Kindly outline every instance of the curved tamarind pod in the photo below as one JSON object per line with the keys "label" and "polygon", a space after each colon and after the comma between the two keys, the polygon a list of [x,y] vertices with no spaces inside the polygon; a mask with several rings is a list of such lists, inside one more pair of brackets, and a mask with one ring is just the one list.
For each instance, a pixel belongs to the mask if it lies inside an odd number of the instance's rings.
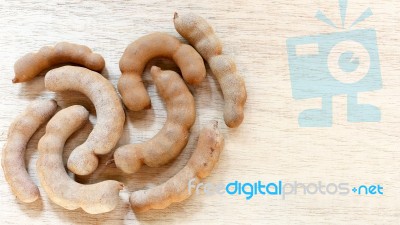
{"label": "curved tamarind pod", "polygon": [[119,65],[122,74],[118,82],[118,89],[121,95],[123,102],[127,108],[133,111],[139,111],[150,106],[150,98],[143,84],[142,78],[142,74],[147,62],[156,57],[164,57],[173,59],[180,69],[184,80],[191,85],[198,84],[205,78],[206,74],[204,63],[202,58],[192,46],[181,43],[177,38],[165,33],[157,32],[142,37],[133,42],[127,47],[120,60]]}
{"label": "curved tamarind pod", "polygon": [[108,154],[117,143],[122,134],[125,120],[125,114],[118,96],[112,84],[106,79],[98,73],[82,67],[70,66],[64,66],[52,70],[47,73],[45,77],[45,84],[46,88],[52,91],[77,91],[86,95],[93,103],[96,109],[97,121],[87,140],[81,145],[76,148],[71,154],[68,160],[68,169],[74,173],[80,175],[87,175],[93,172],[98,167],[98,159],[95,155]]}
{"label": "curved tamarind pod", "polygon": [[153,66],[151,70],[152,77],[159,94],[166,102],[167,118],[166,122],[162,129],[151,139],[145,142],[137,144],[131,144],[120,147],[114,152],[114,161],[117,167],[126,173],[133,173],[139,170],[143,164],[153,167],[158,167],[167,163],[176,158],[181,152],[188,142],[189,132],[195,121],[195,102],[193,97],[183,80],[175,71],[162,71],[159,67]]}
{"label": "curved tamarind pod", "polygon": [[6,181],[8,182],[14,195],[21,201],[27,203],[33,202],[38,199],[40,195],[39,190],[30,177],[25,167],[25,152],[27,144],[33,135],[39,128],[42,124],[49,120],[52,115],[56,112],[57,106],[56,102],[53,100],[36,100],[31,103],[28,106],[13,122],[10,127],[8,133],[7,141],[3,149],[1,162]]}
{"label": "curved tamarind pod", "polygon": [[69,210],[80,208],[91,214],[95,214],[108,212],[114,209],[118,203],[119,199],[119,191],[123,189],[123,184],[117,181],[109,180],[94,184],[86,185],[80,184],[71,179],[68,175],[63,165],[62,154],[66,140],[78,129],[88,121],[89,114],[87,110],[82,106],[75,105],[62,110],[55,115],[49,122],[46,128],[46,134],[40,140],[38,145],[39,153],[39,157],[37,163],[38,174],[41,184],[51,200],[55,203]]}
{"label": "curved tamarind pod", "polygon": [[188,40],[209,64],[211,70],[216,77],[221,87],[223,94],[225,103],[224,108],[224,119],[227,126],[232,128],[237,127],[242,123],[244,116],[244,106],[247,96],[244,80],[241,75],[237,72],[236,65],[231,58],[222,54],[222,45],[212,28],[205,19],[195,14],[191,13],[180,16],[175,12],[174,19],[174,25],[178,33]]}
{"label": "curved tamarind pod", "polygon": [[14,66],[15,76],[12,82],[17,83],[29,81],[46,69],[59,64],[69,63],[78,64],[83,66],[89,69],[100,72],[105,67],[105,62],[102,56],[96,53],[93,53],[91,49],[86,46],[65,42],[58,42],[54,47],[46,46],[41,48],[38,52],[34,53],[29,53],[18,59]]}
{"label": "curved tamarind pod", "polygon": [[163,209],[175,202],[180,202],[190,197],[194,190],[188,189],[188,184],[194,181],[193,183],[198,183],[202,179],[208,176],[211,172],[218,160],[221,152],[223,150],[224,140],[218,129],[216,120],[201,130],[197,146],[186,166],[172,178],[160,185],[147,190],[141,190],[133,192],[130,197],[130,202],[132,209],[136,212],[143,212],[152,209]]}

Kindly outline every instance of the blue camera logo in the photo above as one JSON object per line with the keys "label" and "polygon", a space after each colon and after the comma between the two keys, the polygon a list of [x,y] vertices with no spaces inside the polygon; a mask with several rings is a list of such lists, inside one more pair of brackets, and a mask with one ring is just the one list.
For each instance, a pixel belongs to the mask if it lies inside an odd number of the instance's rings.
{"label": "blue camera logo", "polygon": [[[381,118],[380,110],[376,106],[368,104],[359,104],[357,100],[357,94],[361,92],[374,91],[382,88],[382,82],[376,36],[376,31],[372,29],[360,29],[341,32],[311,36],[289,38],[287,41],[287,47],[293,96],[296,100],[314,98],[322,98],[322,108],[318,109],[311,109],[300,112],[298,120],[301,127],[332,127],[332,97],[336,95],[343,94],[347,94],[347,118],[349,122],[379,122]],[[342,28],[344,28],[347,5],[347,0],[339,0],[342,19]],[[320,11],[319,11],[315,17],[333,27],[339,28]],[[364,20],[372,15],[372,11],[368,8],[349,28]]]}

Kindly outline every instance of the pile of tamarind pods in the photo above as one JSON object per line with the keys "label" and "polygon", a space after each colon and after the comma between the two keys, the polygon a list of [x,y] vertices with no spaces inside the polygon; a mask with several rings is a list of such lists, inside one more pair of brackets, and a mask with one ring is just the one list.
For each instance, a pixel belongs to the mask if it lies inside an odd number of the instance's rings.
{"label": "pile of tamarind pods", "polygon": [[[222,44],[206,20],[195,14],[179,15],[175,13],[173,21],[177,32],[190,43],[185,44],[175,37],[165,33],[157,32],[141,37],[128,46],[120,59],[119,66],[122,74],[118,82],[119,95],[111,83],[99,73],[105,68],[105,62],[102,56],[93,52],[86,46],[63,42],[58,43],[53,47],[43,47],[38,52],[25,55],[16,62],[14,67],[15,75],[13,83],[29,82],[46,69],[57,67],[48,71],[45,76],[45,87],[51,91],[78,91],[87,96],[93,103],[96,110],[97,122],[85,142],[73,150],[68,159],[67,169],[78,175],[89,175],[98,167],[98,155],[104,155],[112,151],[122,135],[125,121],[125,112],[123,106],[132,111],[138,111],[148,108],[151,104],[149,96],[141,78],[147,62],[156,57],[166,57],[172,59],[180,69],[182,76],[173,71],[163,70],[156,66],[152,67],[150,72],[158,93],[166,103],[167,119],[161,130],[151,139],[142,143],[120,146],[112,153],[116,167],[126,173],[136,173],[143,165],[158,167],[169,163],[179,155],[188,142],[190,130],[194,123],[196,110],[194,98],[187,85],[199,85],[207,75],[203,59],[207,62],[221,87],[225,103],[223,116],[227,127],[236,128],[242,123],[244,106],[247,97],[243,77],[237,73],[235,62],[229,57],[222,54]],[[47,122],[46,132],[37,145],[39,155],[36,166],[41,186],[53,202],[69,210],[81,208],[88,213],[95,214],[108,212],[114,209],[118,203],[120,190],[124,187],[122,183],[112,180],[86,185],[78,183],[69,177],[63,163],[62,154],[66,140],[88,121],[89,113],[83,106],[77,105],[68,107],[57,112],[57,103],[53,100],[33,100],[9,127],[8,137],[2,153],[2,165],[6,180],[9,184],[12,192],[21,201],[27,203],[36,201],[40,195],[38,188],[29,176],[25,164],[24,155],[28,141],[41,125]],[[165,183],[147,190],[134,191],[129,198],[132,209],[136,212],[167,208],[171,203],[183,201],[191,196],[186,187],[189,180],[199,181],[209,175],[217,162],[224,145],[224,139],[218,128],[217,121],[211,121],[200,132],[197,146],[187,164],[183,169]],[[60,64],[74,64],[59,67]]]}

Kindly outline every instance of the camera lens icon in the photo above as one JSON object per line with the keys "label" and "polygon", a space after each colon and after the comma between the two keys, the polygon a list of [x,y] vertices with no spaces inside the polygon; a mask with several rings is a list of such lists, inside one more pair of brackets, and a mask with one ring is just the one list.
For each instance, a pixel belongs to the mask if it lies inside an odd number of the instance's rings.
{"label": "camera lens icon", "polygon": [[363,45],[358,42],[352,41],[342,41],[333,47],[331,51],[328,56],[328,65],[329,71],[332,76],[339,81],[343,83],[349,84],[356,83],[363,79],[367,75],[370,68],[370,56],[368,51]]}
{"label": "camera lens icon", "polygon": [[287,43],[288,57],[293,99],[297,100],[315,98],[322,98],[322,107],[318,109],[309,109],[304,111],[299,114],[299,125],[302,127],[328,127],[332,126],[332,96],[347,94],[347,120],[350,122],[376,122],[380,121],[381,116],[379,108],[369,104],[359,104],[357,95],[361,92],[367,92],[382,89],[382,84],[378,48],[376,38],[376,31],[372,29],[355,30],[326,34],[288,38]]}

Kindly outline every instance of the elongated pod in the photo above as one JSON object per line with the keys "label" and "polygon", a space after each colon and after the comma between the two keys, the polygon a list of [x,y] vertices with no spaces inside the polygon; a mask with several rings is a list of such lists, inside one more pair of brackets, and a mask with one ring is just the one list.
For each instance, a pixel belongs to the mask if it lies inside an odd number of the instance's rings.
{"label": "elongated pod", "polygon": [[237,127],[242,123],[244,116],[244,107],[247,97],[245,85],[243,77],[237,71],[235,62],[229,57],[222,54],[222,45],[212,28],[205,19],[195,14],[191,13],[183,15],[174,14],[174,21],[175,29],[196,49],[209,64],[211,70],[216,77],[221,87],[225,102],[224,109],[224,119],[227,126],[232,128]]}
{"label": "elongated pod", "polygon": [[27,172],[25,166],[25,151],[28,142],[41,125],[48,121],[52,115],[56,112],[57,106],[56,102],[52,100],[36,100],[31,103],[28,106],[14,121],[9,128],[7,141],[3,149],[1,162],[6,181],[8,182],[14,195],[22,202],[29,203],[38,199],[40,195],[38,188],[34,183]]}
{"label": "elongated pod", "polygon": [[114,152],[114,159],[117,167],[127,173],[133,173],[139,170],[143,164],[153,167],[157,167],[165,164],[176,158],[187,144],[189,135],[189,131],[195,121],[195,103],[192,95],[180,76],[175,71],[163,71],[154,65],[151,69],[152,78],[159,94],[166,103],[167,115],[167,119],[165,124],[161,130],[151,139],[145,142],[137,144],[131,144],[120,147]]}
{"label": "elongated pod", "polygon": [[55,115],[49,122],[46,128],[46,133],[41,139],[38,146],[39,152],[39,156],[37,164],[38,175],[42,186],[52,201],[57,204],[69,210],[80,208],[89,213],[94,214],[109,212],[115,208],[119,200],[119,191],[123,189],[123,184],[119,182],[111,180],[105,181],[99,183],[87,185],[80,184],[71,179],[68,175],[63,165],[62,154],[65,142],[70,136],[88,120],[89,112],[82,106],[75,105],[62,110]]}
{"label": "elongated pod", "polygon": [[156,57],[164,57],[173,59],[180,69],[183,77],[186,82],[193,85],[198,84],[206,77],[206,71],[202,57],[190,45],[184,44],[176,38],[166,33],[157,32],[142,37],[133,42],[127,47],[120,60],[119,65],[122,74],[118,83],[118,89],[122,97],[123,102],[128,109],[135,111],[139,111],[150,106],[150,98],[143,84],[142,78],[142,74],[147,62]]}
{"label": "elongated pod", "polygon": [[208,176],[211,172],[218,160],[221,152],[223,150],[224,140],[218,129],[216,120],[201,130],[197,146],[186,166],[174,176],[163,184],[147,190],[141,190],[133,192],[130,197],[130,202],[132,209],[136,212],[143,212],[152,209],[163,209],[175,202],[179,202],[189,198],[194,191],[187,185],[193,183],[194,185],[204,178]]}
{"label": "elongated pod", "polygon": [[105,62],[102,56],[98,54],[93,53],[91,49],[85,46],[66,42],[59,42],[54,47],[46,46],[41,48],[38,52],[34,53],[29,53],[18,59],[14,66],[15,76],[12,83],[17,83],[29,81],[46,69],[50,68],[59,64],[72,63],[81,65],[89,69],[100,72],[105,66]]}
{"label": "elongated pod", "polygon": [[68,168],[74,173],[80,175],[87,175],[93,172],[98,167],[98,159],[95,155],[108,154],[116,144],[121,136],[123,131],[123,127],[125,120],[125,114],[118,96],[112,84],[100,74],[82,67],[70,66],[64,66],[52,70],[47,73],[45,77],[45,85],[47,89],[57,92],[62,91],[77,91],[86,95],[93,103],[96,109],[97,121],[87,140],[81,145],[76,148],[71,154],[68,160]]}

